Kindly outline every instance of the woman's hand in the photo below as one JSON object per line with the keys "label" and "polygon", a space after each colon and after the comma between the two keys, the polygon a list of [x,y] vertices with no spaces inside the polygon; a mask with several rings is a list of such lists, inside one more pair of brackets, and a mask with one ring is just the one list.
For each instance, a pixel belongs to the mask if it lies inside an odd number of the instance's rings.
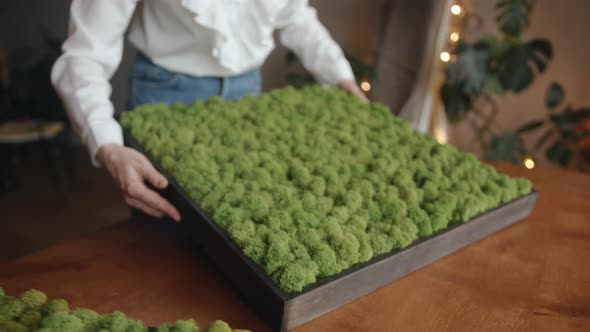
{"label": "woman's hand", "polygon": [[339,82],[338,87],[346,91],[352,95],[357,97],[366,102],[370,102],[366,96],[360,89],[354,80],[344,80],[344,81]]}
{"label": "woman's hand", "polygon": [[161,189],[167,187],[168,183],[167,179],[154,168],[145,156],[133,149],[116,144],[105,144],[97,151],[97,157],[118,184],[128,205],[139,209],[151,216],[158,218],[168,215],[176,221],[180,221],[180,215],[175,207],[157,193],[147,187],[144,181],[147,181],[156,188]]}

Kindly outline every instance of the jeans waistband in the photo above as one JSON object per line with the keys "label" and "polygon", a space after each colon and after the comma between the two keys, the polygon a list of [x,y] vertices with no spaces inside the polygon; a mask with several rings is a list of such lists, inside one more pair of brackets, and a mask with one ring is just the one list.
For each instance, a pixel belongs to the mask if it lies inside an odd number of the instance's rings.
{"label": "jeans waistband", "polygon": [[183,75],[196,78],[203,77],[222,79],[226,79],[239,78],[243,76],[247,76],[251,75],[260,71],[260,68],[256,68],[239,74],[226,76],[196,76],[180,72],[177,72],[166,69],[154,63],[151,59],[141,52],[137,51],[135,62],[150,66],[155,67],[161,68],[174,73]]}

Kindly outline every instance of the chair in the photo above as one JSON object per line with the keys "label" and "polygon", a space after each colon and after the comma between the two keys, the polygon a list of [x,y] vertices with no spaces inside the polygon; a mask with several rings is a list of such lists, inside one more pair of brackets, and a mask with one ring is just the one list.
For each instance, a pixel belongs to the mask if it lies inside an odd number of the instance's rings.
{"label": "chair", "polygon": [[8,121],[0,124],[0,156],[2,156],[0,163],[0,191],[9,191],[15,187],[17,182],[15,168],[18,154],[28,147],[36,146],[40,147],[45,157],[55,191],[58,197],[58,202],[63,203],[64,199],[64,193],[61,182],[61,176],[56,155],[58,150],[56,142],[60,136],[64,134],[66,125],[60,121],[47,122],[25,121]]}

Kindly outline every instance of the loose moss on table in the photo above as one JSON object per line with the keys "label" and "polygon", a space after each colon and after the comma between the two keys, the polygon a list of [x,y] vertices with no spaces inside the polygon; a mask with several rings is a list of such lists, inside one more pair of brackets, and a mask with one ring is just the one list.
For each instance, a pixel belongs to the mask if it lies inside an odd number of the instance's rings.
{"label": "loose moss on table", "polygon": [[457,222],[466,222],[475,216],[531,192],[531,184],[527,179],[509,177],[482,163],[474,155],[461,152],[451,145],[441,145],[431,137],[418,133],[379,103],[365,103],[339,90],[314,86],[299,90],[289,87],[275,90],[258,97],[245,97],[237,101],[226,101],[215,97],[186,106],[158,104],[143,105],[121,115],[121,124],[180,184],[191,197],[229,234],[231,238],[287,292],[298,292],[308,285],[377,256],[407,247],[420,238],[429,236]]}
{"label": "loose moss on table", "polygon": [[[148,327],[141,321],[128,318],[124,313],[117,311],[102,315],[92,310],[83,308],[70,309],[67,301],[63,299],[54,299],[49,301],[45,293],[32,289],[22,293],[19,297],[13,297],[5,294],[2,288],[0,288],[0,332],[27,332],[31,331],[44,332],[148,332]],[[159,332],[197,332],[201,331],[193,319],[179,320],[174,323],[164,323],[152,330]],[[251,332],[247,330],[232,329],[225,321],[216,320],[204,332]]]}

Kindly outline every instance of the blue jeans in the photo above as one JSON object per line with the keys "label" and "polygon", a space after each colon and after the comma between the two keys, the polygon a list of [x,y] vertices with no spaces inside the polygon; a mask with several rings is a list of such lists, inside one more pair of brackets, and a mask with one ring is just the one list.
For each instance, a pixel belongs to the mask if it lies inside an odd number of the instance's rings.
{"label": "blue jeans", "polygon": [[219,96],[227,100],[235,100],[247,95],[260,95],[262,82],[260,70],[258,69],[239,75],[228,77],[197,77],[170,71],[160,67],[152,62],[140,53],[138,53],[130,77],[130,93],[128,103],[128,110],[132,109],[136,106],[149,103],[164,102],[169,104],[178,103],[188,105],[197,99],[204,100],[212,96]]}

